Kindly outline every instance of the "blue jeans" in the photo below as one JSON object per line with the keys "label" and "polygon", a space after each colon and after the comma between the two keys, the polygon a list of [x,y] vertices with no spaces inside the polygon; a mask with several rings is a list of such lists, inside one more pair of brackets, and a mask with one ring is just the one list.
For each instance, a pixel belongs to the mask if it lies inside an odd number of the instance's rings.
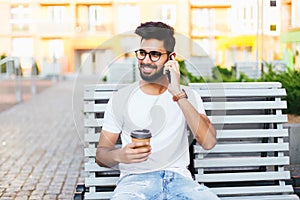
{"label": "blue jeans", "polygon": [[114,200],[143,200],[141,199],[150,200],[218,200],[220,199],[205,186],[197,183],[197,182],[189,178],[183,176],[177,173],[169,171],[155,171],[157,172],[152,172],[140,174],[135,174],[127,175],[123,177],[118,181],[117,186],[115,190],[111,199]]}

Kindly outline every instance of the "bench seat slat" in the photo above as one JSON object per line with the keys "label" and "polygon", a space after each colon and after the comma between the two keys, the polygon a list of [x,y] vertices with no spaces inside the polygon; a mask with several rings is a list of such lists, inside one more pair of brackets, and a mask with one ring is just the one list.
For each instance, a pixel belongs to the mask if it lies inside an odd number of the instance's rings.
{"label": "bench seat slat", "polygon": [[299,200],[299,197],[296,195],[266,195],[262,196],[251,196],[235,197],[221,197],[221,200]]}
{"label": "bench seat slat", "polygon": [[[194,162],[194,167],[197,168],[201,168],[220,167],[236,167],[255,166],[276,165],[285,165],[289,164],[289,157],[258,157],[236,157],[232,158],[206,158],[202,160],[196,159]],[[116,170],[117,169],[102,167],[95,163],[86,163],[85,166],[85,171],[95,172],[96,171],[103,172]]]}
{"label": "bench seat slat", "polygon": [[84,119],[84,127],[101,127],[103,124],[103,119]]}
{"label": "bench seat slat", "polygon": [[232,138],[254,138],[273,137],[288,137],[288,129],[237,129],[235,130],[217,130],[217,137],[218,139],[225,138],[229,139]]}
{"label": "bench seat slat", "polygon": [[277,185],[279,186],[251,186],[233,187],[223,187],[211,188],[213,192],[214,192],[219,195],[231,195],[250,194],[261,194],[276,193],[280,192],[287,193],[291,193],[293,192],[293,188],[291,185],[287,185],[281,186]]}
{"label": "bench seat slat", "polygon": [[[288,129],[238,129],[236,130],[217,130],[217,138],[220,139],[245,138],[257,138],[276,137],[288,137]],[[84,136],[84,141],[87,142],[98,142],[100,135],[100,133],[86,133]]]}
{"label": "bench seat slat", "polygon": [[98,142],[99,141],[100,133],[88,133],[84,134],[84,141],[89,143],[94,142]]}
{"label": "bench seat slat", "polygon": [[103,177],[91,178],[87,177],[86,179],[85,177],[85,184],[87,187],[94,186],[115,186],[117,181],[120,178],[118,177]]}
{"label": "bench seat slat", "polygon": [[[197,145],[194,145],[194,153],[205,153],[203,154],[212,153],[228,153],[255,152],[271,152],[284,151],[288,151],[289,149],[289,144],[287,143],[254,143],[252,144],[218,144],[211,150],[204,150],[201,146]],[[94,156],[95,158],[96,154],[96,148],[92,147],[90,147],[84,149],[84,155],[89,157]]]}
{"label": "bench seat slat", "polygon": [[84,199],[87,200],[109,200],[112,195],[113,192],[85,192],[85,196]]}
{"label": "bench seat slat", "polygon": [[117,170],[113,168],[102,167],[100,166],[96,163],[92,163],[86,162],[88,163],[85,163],[84,167],[85,171],[90,172],[109,172]]}
{"label": "bench seat slat", "polygon": [[288,106],[287,105],[286,101],[244,101],[240,102],[204,102],[204,103],[205,110],[239,110],[243,109],[247,110],[262,109],[284,109]]}
{"label": "bench seat slat", "polygon": [[286,93],[285,89],[258,89],[260,90],[254,89],[246,89],[248,90],[242,89],[236,89],[232,90],[228,89],[220,89],[211,91],[209,90],[201,90],[197,89],[196,91],[198,92],[201,97],[210,97],[214,98],[227,97],[282,97],[286,95]]}
{"label": "bench seat slat", "polygon": [[[248,123],[246,124],[253,123],[286,123],[287,121],[287,116],[285,115],[234,115],[230,116],[209,116],[209,118],[213,124],[239,124]],[[84,122],[85,127],[97,127],[102,126],[103,122],[103,119],[85,119]]]}
{"label": "bench seat slat", "polygon": [[117,90],[127,85],[128,84],[112,84],[104,83],[102,84],[89,84],[85,85],[85,90],[89,90],[104,91],[108,91]]}
{"label": "bench seat slat", "polygon": [[250,157],[241,157],[217,158],[213,158],[195,159],[194,162],[194,167],[197,168],[201,168],[220,167],[240,167],[255,166],[259,166],[280,165],[288,165],[289,163],[289,157],[285,156],[286,157],[252,157],[248,156]]}
{"label": "bench seat slat", "polygon": [[105,111],[106,107],[107,104],[96,104],[92,103],[94,104],[85,104],[84,107],[84,112],[88,113],[92,113],[103,112]]}
{"label": "bench seat slat", "polygon": [[[276,193],[281,192],[286,193],[290,193],[294,192],[292,186],[288,185],[289,186],[262,186],[256,187],[258,186],[246,187],[230,187],[210,188],[213,192],[219,195],[233,195],[252,194],[261,194]],[[85,193],[85,199],[108,199],[112,196],[112,192],[96,192],[94,193]],[[225,197],[221,197],[222,200]]]}
{"label": "bench seat slat", "polygon": [[204,90],[210,89],[256,89],[277,88],[281,88],[282,86],[283,85],[279,82],[236,82],[232,83],[230,82],[226,82],[224,83],[189,83],[189,85],[191,88]]}
{"label": "bench seat slat", "polygon": [[[204,102],[205,111],[206,110],[238,110],[243,109],[247,110],[247,109],[251,110],[258,109],[285,109],[287,106],[286,101],[278,101],[280,102],[272,101],[263,101],[255,102],[249,101],[245,101],[243,102]],[[96,104],[92,103],[94,104],[85,104],[84,107],[84,112],[104,112],[106,107],[106,104]]]}
{"label": "bench seat slat", "polygon": [[230,153],[249,152],[269,152],[284,151],[288,151],[289,149],[289,144],[287,143],[255,143],[247,144],[249,143],[243,144],[219,144],[217,143],[215,147],[213,149],[209,150],[205,150],[199,145],[194,145],[194,153],[205,153],[203,154],[212,153]]}
{"label": "bench seat slat", "polygon": [[290,179],[290,172],[288,171],[283,171],[281,172],[258,172],[230,173],[207,174],[195,174],[195,176],[197,181],[206,183],[211,182],[228,182],[243,181],[241,182],[250,181],[258,181],[277,180],[285,180]]}
{"label": "bench seat slat", "polygon": [[91,148],[85,148],[84,151],[84,156],[87,157],[95,157],[96,155],[96,148],[89,147]]}
{"label": "bench seat slat", "polygon": [[[97,148],[95,147],[88,147],[84,148],[84,156],[87,157],[96,157],[96,152]],[[115,147],[118,148],[121,146],[118,144],[116,144]]]}
{"label": "bench seat slat", "polygon": [[239,124],[260,123],[286,123],[287,121],[288,120],[286,115],[232,115],[220,116],[216,115],[218,116],[208,116],[208,117],[214,125],[215,124]]}
{"label": "bench seat slat", "polygon": [[[231,197],[220,197],[221,200],[298,200],[300,199],[296,196],[298,195],[265,195],[263,196],[255,196]],[[100,200],[104,199],[109,200],[113,192],[103,192],[87,193],[86,191],[85,195],[85,199],[88,200]]]}
{"label": "bench seat slat", "polygon": [[96,99],[99,100],[105,100],[111,98],[111,97],[113,94],[113,92],[108,91],[102,92],[98,92],[90,91],[85,93],[84,94],[84,100],[86,101],[90,100],[88,101],[92,101]]}

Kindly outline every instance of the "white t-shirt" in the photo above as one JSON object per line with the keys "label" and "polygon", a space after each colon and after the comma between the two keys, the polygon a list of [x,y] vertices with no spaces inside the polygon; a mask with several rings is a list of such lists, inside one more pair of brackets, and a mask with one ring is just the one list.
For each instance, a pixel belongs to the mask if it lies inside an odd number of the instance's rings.
{"label": "white t-shirt", "polygon": [[[152,150],[147,161],[139,163],[128,164],[120,163],[119,168],[121,172],[121,176],[134,173],[142,173],[160,170],[170,170],[181,174],[187,177],[191,177],[190,173],[187,168],[190,162],[189,155],[189,150],[188,133],[185,119],[182,111],[177,103],[173,101],[171,93],[167,90],[162,95],[150,95],[146,94],[138,87],[129,94],[126,105],[124,102],[120,108],[120,101],[123,101],[127,99],[114,98],[116,97],[114,96],[109,100],[104,117],[103,129],[112,133],[121,133],[122,147],[131,142],[130,131],[138,129],[150,129],[152,136],[150,143]],[[193,90],[193,94],[197,100],[197,104],[196,109],[201,113],[205,113],[202,101],[199,95]]]}

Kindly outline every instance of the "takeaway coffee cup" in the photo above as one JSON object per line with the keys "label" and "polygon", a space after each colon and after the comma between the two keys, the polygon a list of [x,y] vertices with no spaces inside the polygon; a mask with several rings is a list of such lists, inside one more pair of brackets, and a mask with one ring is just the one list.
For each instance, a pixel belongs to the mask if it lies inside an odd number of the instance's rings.
{"label": "takeaway coffee cup", "polygon": [[132,142],[148,142],[150,143],[151,134],[150,130],[146,129],[141,129],[143,130],[133,130],[131,133]]}

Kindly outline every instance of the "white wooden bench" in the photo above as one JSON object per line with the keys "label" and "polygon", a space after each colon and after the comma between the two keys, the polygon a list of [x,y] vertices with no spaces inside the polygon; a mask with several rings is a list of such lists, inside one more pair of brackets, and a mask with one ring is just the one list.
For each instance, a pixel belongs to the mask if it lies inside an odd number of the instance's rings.
{"label": "white wooden bench", "polygon": [[[292,185],[287,185],[285,180],[290,180],[290,172],[286,170],[285,166],[289,165],[289,155],[288,130],[283,128],[283,123],[287,123],[287,116],[281,113],[287,107],[286,102],[281,100],[286,94],[280,83],[262,83],[198,83],[189,85],[202,96],[207,114],[217,129],[218,144],[211,151],[204,151],[199,145],[193,144],[193,171],[196,180],[209,186],[223,200],[273,199],[282,200],[299,200],[298,196],[294,194]],[[96,147],[99,138],[106,104],[113,92],[124,86],[122,85],[99,84],[86,86],[84,94],[84,107],[85,119],[84,124],[86,132],[85,137],[86,147],[84,153],[86,159],[85,168],[86,175],[84,199],[109,199],[119,175],[118,171],[98,166],[95,162]]]}

